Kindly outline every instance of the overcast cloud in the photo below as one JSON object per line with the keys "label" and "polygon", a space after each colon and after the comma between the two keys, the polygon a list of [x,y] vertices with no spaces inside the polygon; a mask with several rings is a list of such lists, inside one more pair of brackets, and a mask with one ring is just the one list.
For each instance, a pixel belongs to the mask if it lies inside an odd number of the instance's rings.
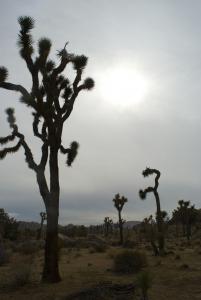
{"label": "overcast cloud", "polygon": [[[169,212],[175,208],[179,199],[190,200],[199,208],[201,189],[200,159],[201,153],[201,121],[200,117],[201,105],[201,1],[169,0],[108,0],[62,0],[58,1],[48,0],[39,1],[23,0],[16,1],[0,0],[0,65],[5,65],[9,70],[9,80],[30,87],[30,77],[23,61],[19,56],[16,41],[19,28],[16,19],[22,15],[30,15],[37,21],[33,34],[35,39],[46,36],[53,41],[52,57],[55,58],[56,51],[64,46],[65,42],[69,41],[68,51],[78,54],[86,54],[90,59],[84,75],[95,78],[96,88],[91,92],[81,94],[69,119],[66,124],[63,139],[66,146],[74,139],[80,142],[80,151],[72,168],[66,168],[64,156],[60,158],[61,187],[60,222],[64,224],[73,223],[81,224],[100,223],[106,215],[116,218],[116,212],[112,202],[115,193],[119,192],[129,198],[122,216],[127,220],[139,220],[155,211],[155,203],[151,194],[146,201],[141,201],[138,196],[138,190],[153,182],[154,178],[143,179],[141,172],[147,166],[159,169],[161,173],[159,190],[162,208]],[[44,207],[36,183],[35,174],[26,166],[22,150],[15,155],[10,155],[0,162],[0,206],[23,220],[39,220],[39,213]],[[122,108],[114,103],[103,89],[102,81],[107,80],[105,75],[107,70],[117,69],[120,65],[125,65],[144,75],[152,86],[141,102],[136,105],[135,100],[128,106]],[[17,94],[8,91],[0,90],[0,136],[8,135],[9,129],[4,111],[8,107],[15,107],[17,121],[20,129],[27,137],[27,141],[31,146],[36,158],[39,158],[39,142],[32,136],[31,119],[31,110],[19,103]]]}

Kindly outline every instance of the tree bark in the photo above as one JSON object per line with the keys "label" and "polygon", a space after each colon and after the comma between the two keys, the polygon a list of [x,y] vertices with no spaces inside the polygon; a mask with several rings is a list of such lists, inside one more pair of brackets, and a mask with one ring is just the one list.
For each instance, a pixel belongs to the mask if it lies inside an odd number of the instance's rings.
{"label": "tree bark", "polygon": [[119,225],[120,239],[120,245],[123,245],[123,229],[121,215],[120,209],[118,212],[119,218]]}
{"label": "tree bark", "polygon": [[156,190],[154,193],[154,195],[156,200],[157,212],[157,219],[158,235],[158,239],[159,251],[160,255],[163,255],[164,253],[164,249],[165,243],[164,236],[163,221],[161,213],[160,205],[160,201],[159,196]]}
{"label": "tree bark", "polygon": [[50,196],[49,201],[45,202],[46,206],[47,218],[46,241],[45,248],[45,259],[42,280],[44,282],[59,282],[61,279],[59,272],[58,259],[58,228],[59,206],[59,197],[60,193],[59,180],[58,155],[58,149],[54,146],[50,148],[50,162],[49,160],[50,168]]}

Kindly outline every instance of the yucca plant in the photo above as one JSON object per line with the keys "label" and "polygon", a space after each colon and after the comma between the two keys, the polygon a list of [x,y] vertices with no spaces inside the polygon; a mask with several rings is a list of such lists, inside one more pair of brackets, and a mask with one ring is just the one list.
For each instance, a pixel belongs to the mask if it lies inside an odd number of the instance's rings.
{"label": "yucca plant", "polygon": [[[70,147],[65,147],[62,143],[62,136],[64,124],[71,114],[73,110],[75,101],[81,91],[90,90],[94,87],[94,81],[90,78],[82,79],[84,70],[88,60],[86,56],[82,55],[76,55],[68,52],[65,45],[63,49],[58,51],[58,65],[48,58],[51,48],[51,42],[48,38],[43,38],[38,41],[38,53],[34,56],[34,49],[31,31],[34,27],[34,21],[31,17],[25,16],[18,19],[20,30],[18,37],[18,45],[20,50],[20,54],[26,65],[31,75],[32,81],[32,86],[29,91],[21,85],[8,82],[8,70],[4,67],[0,67],[0,88],[12,91],[19,92],[21,96],[20,100],[33,110],[33,133],[42,142],[41,153],[41,159],[39,163],[35,162],[30,146],[28,145],[24,136],[19,130],[14,115],[14,109],[7,109],[8,122],[12,132],[9,136],[0,139],[0,144],[3,145],[11,141],[17,140],[15,146],[4,148],[0,151],[0,160],[10,153],[14,153],[23,147],[27,164],[35,173],[40,192],[46,208],[47,218],[45,256],[45,260],[42,278],[43,281],[56,282],[60,280],[58,264],[58,228],[59,206],[60,190],[58,157],[59,151],[66,156],[66,165],[71,166],[78,152],[79,144],[75,141],[70,144]],[[75,75],[72,83],[63,73],[69,64],[73,65]],[[50,180],[48,184],[45,174],[45,170],[48,163],[49,165]]]}

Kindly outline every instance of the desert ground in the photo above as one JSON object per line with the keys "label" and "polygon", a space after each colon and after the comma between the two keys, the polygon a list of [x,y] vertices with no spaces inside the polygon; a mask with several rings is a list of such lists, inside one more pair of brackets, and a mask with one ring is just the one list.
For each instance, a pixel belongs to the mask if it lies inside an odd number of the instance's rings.
{"label": "desert ground", "polygon": [[[70,246],[69,242],[60,245],[60,254],[59,258],[62,281],[55,284],[45,284],[40,282],[41,275],[43,264],[43,250],[33,247],[34,242],[26,241],[22,246],[18,243],[18,247],[9,241],[7,248],[10,252],[8,262],[0,267],[0,300],[14,299],[27,300],[40,300],[97,299],[141,299],[141,291],[138,285],[137,277],[140,272],[135,272],[131,274],[123,274],[114,272],[114,257],[119,253],[128,249],[121,247],[110,241],[94,235],[89,238],[82,238],[77,241],[76,245]],[[189,242],[182,238],[174,239],[169,238],[166,242],[166,254],[162,257],[157,257],[153,256],[151,247],[147,241],[130,243],[129,250],[134,251],[138,251],[145,254],[147,258],[147,264],[142,270],[149,272],[152,282],[148,292],[148,299],[153,300],[167,300],[171,299],[184,300],[196,300],[201,299],[201,241],[197,238]],[[129,285],[135,288],[126,294],[124,292],[114,293],[113,296],[102,293],[106,287],[113,285]],[[87,291],[96,291],[92,294],[88,293]],[[81,291],[86,293],[79,294]]]}

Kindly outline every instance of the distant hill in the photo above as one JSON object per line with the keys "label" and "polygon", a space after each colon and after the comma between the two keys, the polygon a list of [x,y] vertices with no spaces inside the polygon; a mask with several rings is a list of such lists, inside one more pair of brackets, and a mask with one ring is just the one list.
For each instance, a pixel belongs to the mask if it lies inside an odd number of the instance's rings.
{"label": "distant hill", "polygon": [[124,228],[129,228],[130,229],[134,227],[135,226],[139,225],[141,222],[139,221],[126,221],[128,222],[124,223],[123,227],[124,225]]}

